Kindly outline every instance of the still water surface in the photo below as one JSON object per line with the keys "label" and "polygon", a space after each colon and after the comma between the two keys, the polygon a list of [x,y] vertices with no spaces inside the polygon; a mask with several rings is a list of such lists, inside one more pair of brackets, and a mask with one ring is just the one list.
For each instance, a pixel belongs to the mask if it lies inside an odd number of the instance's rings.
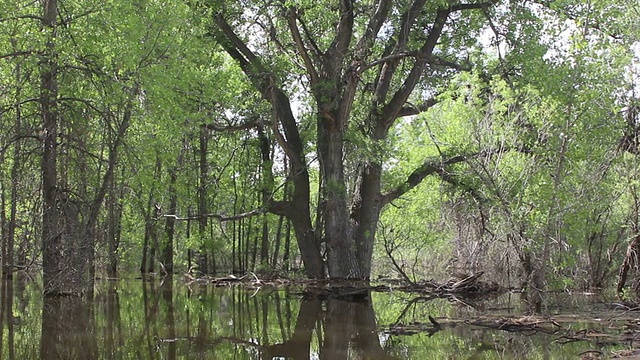
{"label": "still water surface", "polygon": [[[579,341],[563,343],[557,333],[511,332],[470,325],[464,320],[486,316],[511,317],[521,315],[522,309],[517,294],[507,294],[497,299],[472,304],[449,299],[429,299],[396,292],[371,294],[371,301],[351,302],[335,299],[316,299],[303,296],[299,288],[271,288],[219,287],[195,285],[188,286],[180,281],[150,282],[133,279],[99,283],[93,302],[71,299],[42,300],[40,283],[36,281],[14,280],[13,286],[3,285],[2,290],[0,359],[332,359],[578,359],[580,353],[590,350],[608,352],[617,349],[598,341]],[[607,331],[608,324],[599,325],[592,300],[586,297],[566,297],[551,300],[547,312],[553,314],[585,314],[575,324],[563,325]],[[415,331],[416,328],[430,328],[429,316],[446,325],[439,332]]]}

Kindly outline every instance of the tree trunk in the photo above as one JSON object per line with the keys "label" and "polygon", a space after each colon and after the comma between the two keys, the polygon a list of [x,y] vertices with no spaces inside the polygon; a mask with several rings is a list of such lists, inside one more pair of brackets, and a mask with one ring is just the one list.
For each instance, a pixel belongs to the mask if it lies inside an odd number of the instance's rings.
{"label": "tree trunk", "polygon": [[[619,294],[622,293],[627,281],[629,271],[632,269],[636,269],[640,261],[640,234],[636,234],[633,239],[628,246],[628,247],[623,263],[620,268],[619,272],[617,285],[616,289]],[[637,272],[634,272],[634,286],[636,291],[640,288],[636,285],[640,283],[636,277],[638,277]]]}
{"label": "tree trunk", "polygon": [[[302,143],[291,108],[289,100],[285,93],[278,89],[271,89],[272,107],[281,118],[285,134],[288,142],[285,146],[292,152],[289,157],[290,165],[290,176],[293,186],[293,192],[291,201],[287,201],[282,204],[272,204],[271,211],[275,213],[287,216],[290,220],[294,230],[301,256],[305,266],[307,277],[319,279],[324,277],[324,263],[321,252],[319,240],[311,223],[310,198],[310,180]],[[280,209],[280,205],[284,205],[285,209]]]}
{"label": "tree trunk", "polygon": [[[7,260],[7,247],[8,239],[9,227],[6,214],[6,208],[7,204],[6,195],[6,190],[7,188],[4,184],[4,178],[0,175],[0,237],[1,245],[0,254],[1,258],[0,261],[2,265],[0,269],[4,274]],[[0,153],[0,163],[4,163],[4,156]]]}
{"label": "tree trunk", "polygon": [[169,276],[173,275],[174,267],[173,265],[175,225],[176,221],[175,217],[177,210],[177,193],[175,188],[177,179],[177,169],[174,167],[170,172],[169,199],[168,216],[166,217],[165,230],[165,236],[162,248],[162,260],[165,273]]}
{"label": "tree trunk", "polygon": [[[70,173],[67,168],[68,163],[59,163],[58,150],[59,145],[58,90],[57,76],[58,68],[55,41],[57,37],[57,0],[46,0],[43,2],[44,12],[42,22],[47,38],[46,48],[41,62],[42,66],[40,96],[40,103],[43,125],[41,138],[43,142],[41,170],[42,174],[43,207],[42,214],[43,269],[43,290],[46,297],[52,297],[64,295],[93,295],[94,273],[94,248],[96,236],[96,227],[103,202],[113,177],[118,155],[118,150],[131,120],[133,100],[138,93],[138,87],[131,88],[121,123],[116,126],[117,130],[110,145],[107,166],[92,200],[87,199],[86,181],[80,180],[80,191],[76,192],[65,189],[70,185],[66,175]],[[68,132],[70,137],[74,135],[71,127]]]}
{"label": "tree trunk", "polygon": [[319,160],[322,171],[323,181],[323,187],[322,192],[324,201],[322,210],[324,223],[324,234],[327,251],[327,265],[329,277],[333,279],[359,278],[363,276],[355,257],[355,245],[350,227],[347,203],[347,192],[344,174],[343,155],[343,129],[333,115],[319,116],[318,123],[318,138]]}
{"label": "tree trunk", "polygon": [[[145,231],[141,264],[140,270],[142,274],[153,273],[156,259],[155,255],[158,248],[158,244],[156,228],[156,222],[160,214],[161,208],[155,201],[154,197],[155,185],[149,192],[147,208],[143,210],[145,221]],[[156,154],[156,161],[154,178],[158,179],[161,177],[162,167],[162,163],[158,152]]]}
{"label": "tree trunk", "polygon": [[[273,187],[273,180],[272,163],[270,157],[271,145],[269,140],[266,135],[262,126],[257,128],[260,141],[262,176],[262,202],[263,206],[267,206],[272,195],[271,190]],[[262,229],[260,249],[260,265],[264,268],[268,267],[269,263],[269,234],[268,217],[265,215],[262,220]]]}
{"label": "tree trunk", "polygon": [[110,193],[107,204],[108,212],[107,225],[108,231],[107,235],[108,249],[108,255],[107,276],[111,278],[117,278],[117,248],[118,250],[116,228],[118,225],[119,219],[117,219],[116,201],[115,187],[112,182],[110,186]]}
{"label": "tree trunk", "polygon": [[353,224],[357,224],[354,234],[357,261],[362,273],[363,278],[368,279],[371,272],[372,259],[375,236],[377,229],[381,208],[380,200],[381,178],[381,165],[376,163],[370,163],[362,166],[356,181],[355,195],[351,207],[351,220]]}
{"label": "tree trunk", "polygon": [[152,193],[149,196],[149,201],[147,205],[147,208],[144,212],[145,229],[143,241],[142,256],[140,266],[140,270],[141,274],[145,274],[153,271],[151,264],[152,264],[153,259],[150,255],[150,249],[153,245],[150,246],[154,224],[154,220],[152,218],[152,210],[153,204]]}
{"label": "tree trunk", "polygon": [[291,236],[291,227],[290,222],[288,219],[285,226],[285,241],[282,262],[284,271],[288,271],[291,269],[290,258]]}
{"label": "tree trunk", "polygon": [[[112,193],[117,192],[113,194],[115,203],[110,205],[111,206],[109,218],[110,227],[109,234],[109,266],[110,276],[114,278],[117,277],[118,255],[122,232],[122,220],[123,210],[124,188],[122,182],[119,182],[118,187],[113,187]],[[124,172],[123,170],[122,176],[124,176]],[[113,184],[116,181],[112,181]]]}
{"label": "tree trunk", "polygon": [[58,199],[59,195],[57,172],[58,121],[56,110],[58,91],[56,75],[57,70],[55,42],[57,30],[57,0],[46,0],[43,2],[44,12],[42,23],[48,37],[42,65],[40,100],[43,124],[43,153],[41,166],[42,176],[43,206],[42,234],[43,248],[43,283],[45,295],[56,295],[63,292],[63,280],[59,276],[64,265],[64,258],[61,246],[62,237],[60,232],[59,219],[61,215],[58,207],[59,203]]}
{"label": "tree trunk", "polygon": [[640,199],[636,187],[632,185],[631,190],[631,194],[633,198],[633,205],[631,217],[631,228],[633,239],[629,244],[627,249],[623,263],[620,268],[619,272],[617,285],[616,289],[619,294],[622,293],[627,281],[628,275],[630,270],[636,270],[632,272],[632,287],[635,292],[636,297],[640,297],[640,274],[637,272],[640,265]]}
{"label": "tree trunk", "polygon": [[179,169],[183,164],[184,153],[186,148],[186,139],[183,139],[179,152],[176,165],[169,171],[169,206],[167,212],[165,227],[165,237],[162,248],[162,261],[166,275],[172,276],[174,272],[174,242],[177,207],[178,196],[176,187],[177,181],[177,173]]}
{"label": "tree trunk", "polygon": [[276,228],[275,240],[274,249],[271,260],[271,268],[275,269],[278,265],[278,262],[282,237],[282,232],[284,220],[284,216],[279,216],[278,219],[278,224]]}
{"label": "tree trunk", "polygon": [[[14,256],[15,239],[18,196],[18,190],[20,185],[22,157],[22,140],[16,139],[14,143],[12,165],[10,174],[11,178],[11,185],[9,219],[6,230],[6,241],[3,241],[3,268],[2,270],[6,278],[11,278],[13,274],[15,261]],[[15,104],[15,134],[18,135],[22,129],[22,112],[20,104]],[[22,82],[21,73],[21,67],[19,63],[15,66],[16,80],[17,84]],[[20,100],[21,96],[21,87],[17,86],[15,98]],[[15,41],[12,37],[12,44],[15,49],[16,46]],[[3,201],[4,199],[4,187],[3,189]],[[4,200],[3,202],[3,212],[4,210]]]}
{"label": "tree trunk", "polygon": [[207,232],[207,217],[205,216],[208,212],[207,201],[207,187],[209,174],[207,158],[209,133],[205,126],[201,126],[199,142],[199,175],[198,198],[198,212],[199,216],[198,223],[198,230],[200,246],[195,255],[197,265],[197,269],[200,274],[205,274],[209,273],[206,240],[205,240]]}

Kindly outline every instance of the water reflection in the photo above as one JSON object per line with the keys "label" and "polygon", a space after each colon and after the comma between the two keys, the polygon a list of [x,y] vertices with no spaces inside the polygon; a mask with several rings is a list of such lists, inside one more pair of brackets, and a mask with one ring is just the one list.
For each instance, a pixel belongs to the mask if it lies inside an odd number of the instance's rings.
{"label": "water reflection", "polygon": [[40,351],[40,359],[62,359],[97,358],[98,350],[96,339],[96,333],[93,318],[93,307],[90,302],[76,297],[57,297],[45,299],[43,303],[42,318],[42,331]]}
{"label": "water reflection", "polygon": [[136,281],[104,282],[97,289],[94,301],[89,302],[74,298],[49,299],[43,302],[39,282],[16,281],[2,285],[0,358],[5,359],[231,359],[400,359],[492,357],[512,358],[530,355],[555,358],[572,357],[590,345],[585,343],[564,345],[554,344],[554,338],[512,334],[462,326],[444,328],[435,332],[422,331],[410,336],[384,330],[397,323],[428,322],[428,317],[465,318],[492,308],[506,309],[504,304],[492,305],[483,310],[458,302],[441,299],[422,298],[418,302],[409,295],[381,293],[370,294],[373,300],[356,302],[330,298],[322,299],[302,296],[297,289],[268,289],[220,288],[201,286],[187,287],[176,281]]}
{"label": "water reflection", "polygon": [[[9,359],[15,359],[15,348],[14,350],[15,332],[14,327],[20,318],[13,316],[13,304],[12,300],[14,295],[12,283],[10,279],[4,278],[2,282],[1,292],[2,302],[2,307],[0,310],[0,321],[3,325],[6,324],[7,338],[7,343],[8,347],[7,351]],[[5,325],[0,330],[0,338],[4,338]],[[0,347],[0,354],[4,352]],[[0,346],[4,346],[4,342],[0,345]]]}
{"label": "water reflection", "polygon": [[313,340],[314,330],[319,329],[325,330],[318,333],[319,354],[320,359],[348,359],[353,357],[357,354],[359,358],[372,359],[393,359],[381,348],[374,311],[370,301],[362,302],[351,302],[335,299],[330,299],[323,301],[316,298],[304,298],[301,302],[294,331],[290,338],[283,342],[264,347],[262,353],[262,359],[284,358],[297,359],[309,359],[311,352],[311,344]]}

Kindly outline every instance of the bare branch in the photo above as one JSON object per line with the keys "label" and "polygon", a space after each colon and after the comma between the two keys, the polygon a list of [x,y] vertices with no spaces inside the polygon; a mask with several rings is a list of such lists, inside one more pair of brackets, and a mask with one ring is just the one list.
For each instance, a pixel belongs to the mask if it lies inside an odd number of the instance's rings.
{"label": "bare branch", "polygon": [[260,126],[263,123],[259,120],[252,120],[241,124],[235,125],[222,125],[213,123],[205,124],[201,125],[209,130],[220,132],[231,132],[247,130],[253,128]]}
{"label": "bare branch", "polygon": [[27,15],[22,15],[4,18],[0,19],[0,23],[10,21],[24,19],[28,19],[35,20],[41,22],[43,21],[43,18],[39,16],[30,14],[25,14]]}
{"label": "bare branch", "polygon": [[440,176],[443,180],[455,185],[461,185],[475,197],[480,198],[480,196],[467,186],[463,185],[448,172],[446,170],[447,166],[468,161],[468,160],[479,157],[486,157],[511,151],[520,152],[528,155],[532,152],[530,149],[521,147],[503,147],[496,149],[490,149],[468,154],[463,154],[447,158],[441,157],[429,159],[411,173],[405,181],[397,187],[391,190],[385,194],[381,195],[381,205],[384,206],[398,198],[417,186],[429,175],[436,174]]}
{"label": "bare branch", "polygon": [[410,52],[406,51],[400,53],[389,55],[362,66],[359,70],[359,72],[363,72],[371,68],[381,64],[396,61],[407,57],[422,58],[426,59],[429,64],[449,67],[461,71],[470,71],[471,67],[468,65],[463,65],[435,56],[424,57],[421,53],[417,52]]}
{"label": "bare branch", "polygon": [[[310,81],[312,86],[318,82],[318,74],[314,66],[310,56],[304,43],[296,22],[298,18],[296,9],[293,7],[289,9],[289,15],[287,18],[291,34],[298,50],[305,64],[306,70],[310,77]],[[320,55],[316,53],[316,58]]]}
{"label": "bare branch", "polygon": [[462,155],[455,156],[447,159],[439,158],[426,160],[421,166],[414,170],[402,184],[382,196],[381,203],[383,206],[398,198],[418,185],[428,176],[442,170],[445,166],[463,162],[472,157],[478,156],[478,152],[474,154]]}
{"label": "bare branch", "polygon": [[379,0],[374,13],[370,20],[364,35],[360,39],[356,47],[356,57],[363,59],[367,57],[373,47],[372,45],[381,29],[388,16],[388,14],[392,4],[392,0]]}
{"label": "bare branch", "polygon": [[412,3],[410,8],[402,16],[401,25],[399,29],[399,33],[397,34],[398,40],[396,47],[397,51],[404,51],[411,33],[411,28],[418,17],[420,13],[426,4],[426,0],[417,0]]}
{"label": "bare branch", "polygon": [[394,61],[410,56],[415,56],[415,53],[405,52],[399,52],[401,53],[392,54],[376,60],[370,63],[364,65],[360,68],[360,72],[363,72],[371,68],[381,64],[389,62]]}
{"label": "bare branch", "polygon": [[234,215],[228,216],[217,214],[204,214],[185,217],[180,217],[176,215],[170,214],[166,214],[159,216],[165,218],[170,218],[176,221],[182,221],[199,220],[205,218],[212,218],[216,219],[221,222],[233,221],[242,219],[262,214],[264,210],[258,209],[254,209],[254,210],[247,212]]}
{"label": "bare branch", "polygon": [[[400,111],[413,91],[424,73],[424,69],[428,63],[450,66],[455,68],[461,66],[433,57],[433,52],[437,44],[450,13],[457,11],[476,9],[483,9],[492,5],[491,1],[483,3],[463,4],[455,4],[446,9],[439,10],[436,14],[433,24],[428,36],[423,45],[416,55],[416,60],[413,67],[406,78],[403,84],[395,93],[392,98],[383,108],[381,113],[387,115],[384,121],[386,128],[390,127],[399,116]],[[390,75],[388,75],[389,80],[390,82]]]}
{"label": "bare branch", "polygon": [[[237,35],[228,23],[224,18],[221,13],[217,13],[215,17],[216,22],[220,29],[236,51],[243,56],[246,62],[248,62],[255,66],[258,65],[259,62],[257,57],[246,45]],[[224,49],[228,49],[226,45]]]}
{"label": "bare branch", "polygon": [[402,85],[387,104],[383,108],[382,113],[386,114],[385,125],[390,128],[394,120],[398,118],[398,114],[400,110],[414,90],[424,71],[428,58],[431,56],[444,27],[449,14],[449,10],[438,11],[431,30],[425,42],[419,52],[419,56],[409,74]]}
{"label": "bare branch", "polygon": [[401,108],[398,114],[398,118],[403,117],[417,115],[429,109],[434,106],[438,103],[436,96],[416,105],[409,103]]}
{"label": "bare branch", "polygon": [[98,108],[96,104],[95,104],[90,100],[80,98],[72,97],[59,97],[59,102],[78,102],[90,108],[100,114],[104,114],[104,111]]}
{"label": "bare branch", "polygon": [[[277,141],[287,155],[296,166],[304,166],[303,146],[289,99],[283,90],[277,86],[273,74],[266,69],[258,56],[251,51],[235,32],[219,12],[215,18],[217,24],[224,38],[218,40],[232,58],[238,61],[243,71],[253,83],[255,88],[271,103],[273,121],[272,126]],[[283,124],[284,136],[279,132],[278,123]]]}
{"label": "bare branch", "polygon": [[0,109],[0,115],[4,115],[3,114],[12,110],[18,107],[31,102],[38,103],[40,100],[37,98],[27,98],[27,99],[11,104],[8,105],[1,108]]}
{"label": "bare branch", "polygon": [[[390,56],[394,56],[405,53],[407,41],[410,34],[411,27],[425,4],[425,0],[416,0],[411,6],[402,16],[401,24],[395,35],[398,39],[395,43],[391,42],[385,51]],[[384,61],[379,71],[374,97],[375,107],[382,103],[386,100],[394,74],[398,66],[400,57],[391,61]]]}
{"label": "bare branch", "polygon": [[337,64],[341,64],[343,59],[347,53],[348,49],[353,33],[354,17],[353,0],[340,0],[340,9],[341,13],[339,22],[335,32],[336,35],[328,49],[325,55],[325,60],[331,63]]}
{"label": "bare branch", "polygon": [[36,52],[32,51],[19,51],[15,52],[6,54],[2,54],[0,55],[0,59],[17,57],[19,56],[23,56],[36,54]]}
{"label": "bare branch", "polygon": [[302,18],[298,17],[297,20],[301,25],[308,43],[315,54],[317,54],[319,57],[323,55],[323,53],[318,46],[313,37],[311,32]]}

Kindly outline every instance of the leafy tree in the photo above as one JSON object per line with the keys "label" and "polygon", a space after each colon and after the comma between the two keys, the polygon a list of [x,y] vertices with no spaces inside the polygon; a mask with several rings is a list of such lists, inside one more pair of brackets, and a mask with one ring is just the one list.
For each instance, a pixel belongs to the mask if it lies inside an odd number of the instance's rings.
{"label": "leafy tree", "polygon": [[[399,183],[386,184],[382,182],[383,164],[390,158],[387,149],[389,132],[399,120],[418,113],[433,105],[438,86],[448,80],[452,71],[463,67],[469,45],[475,43],[483,26],[483,12],[491,8],[493,3],[427,3],[421,0],[403,4],[383,0],[373,3],[346,1],[314,3],[301,2],[265,3],[204,3],[194,7],[212,18],[211,32],[227,52],[239,65],[253,86],[271,106],[271,130],[291,165],[289,175],[293,184],[293,195],[291,200],[270,202],[268,211],[285,216],[292,221],[308,277],[324,277],[323,255],[326,250],[326,269],[330,278],[369,279],[374,241],[381,209],[417,185],[428,175],[447,165],[463,161],[467,157],[444,154],[438,159],[428,159]],[[311,212],[311,185],[310,168],[317,166],[320,175],[318,209],[315,221]],[[308,113],[295,114],[291,99],[295,91],[298,95],[295,101],[309,105]],[[250,36],[257,31],[261,36]],[[311,161],[315,154],[317,163]]]}
{"label": "leafy tree", "polygon": [[[619,177],[612,170],[620,160],[620,142],[625,121],[620,111],[623,104],[621,94],[627,85],[625,79],[631,56],[630,38],[614,28],[602,27],[596,18],[608,17],[624,19],[617,6],[601,8],[597,5],[578,10],[573,5],[554,3],[554,9],[542,4],[492,13],[491,30],[499,41],[494,54],[482,54],[479,61],[483,66],[456,77],[438,103],[419,118],[427,127],[422,136],[407,137],[407,133],[416,133],[414,124],[406,125],[399,139],[407,139],[416,144],[403,159],[409,161],[439,153],[472,152],[493,149],[491,157],[476,157],[456,166],[440,176],[459,194],[454,193],[455,207],[462,202],[463,218],[450,217],[460,231],[453,236],[456,247],[461,243],[469,249],[473,246],[488,247],[473,254],[486,258],[473,262],[486,266],[516,259],[523,275],[523,286],[538,289],[545,288],[549,273],[561,275],[558,279],[575,281],[570,286],[585,284],[600,288],[615,263],[615,255],[622,239],[625,219],[614,205],[620,197]],[[499,262],[486,259],[497,253]],[[473,258],[459,257],[461,263]],[[420,195],[410,194],[409,202]],[[466,270],[477,270],[470,265]]]}

